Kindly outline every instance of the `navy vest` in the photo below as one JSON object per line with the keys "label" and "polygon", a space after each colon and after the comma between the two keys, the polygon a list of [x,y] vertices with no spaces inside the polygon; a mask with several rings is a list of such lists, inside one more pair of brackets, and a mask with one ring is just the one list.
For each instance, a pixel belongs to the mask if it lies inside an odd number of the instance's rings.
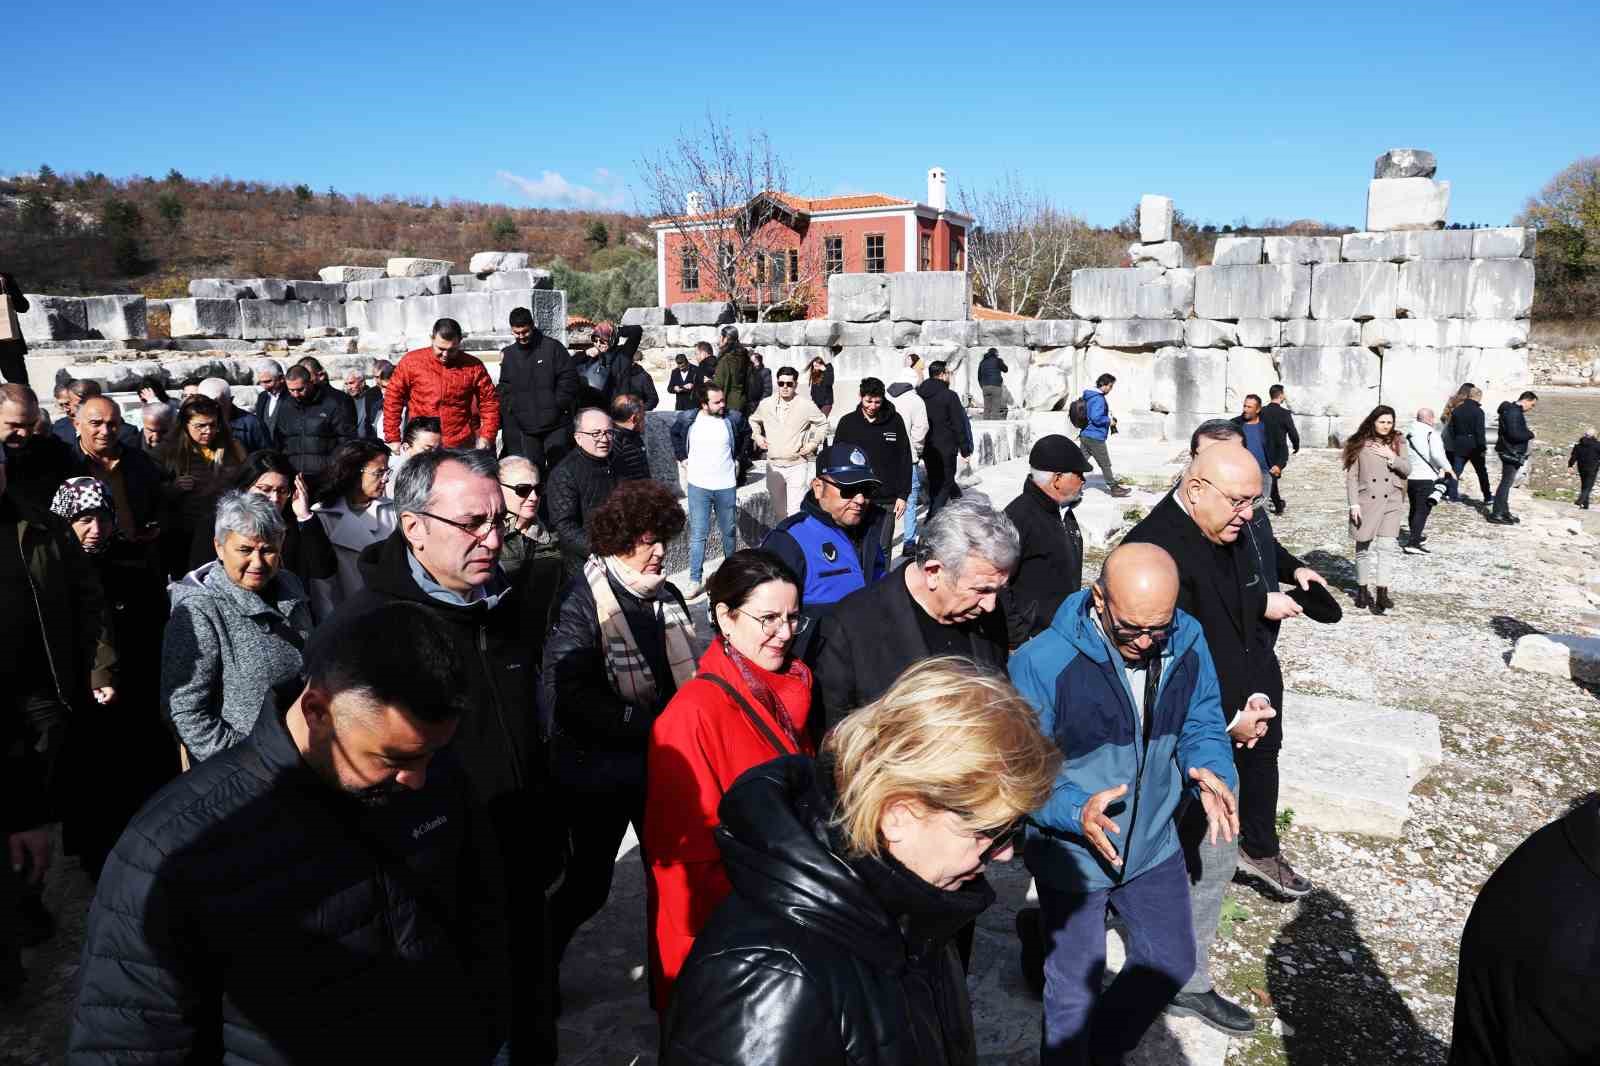
{"label": "navy vest", "polygon": [[802,513],[779,524],[797,543],[806,561],[806,576],[801,601],[804,608],[832,604],[866,585],[866,579],[854,546],[843,531],[818,519],[813,515]]}

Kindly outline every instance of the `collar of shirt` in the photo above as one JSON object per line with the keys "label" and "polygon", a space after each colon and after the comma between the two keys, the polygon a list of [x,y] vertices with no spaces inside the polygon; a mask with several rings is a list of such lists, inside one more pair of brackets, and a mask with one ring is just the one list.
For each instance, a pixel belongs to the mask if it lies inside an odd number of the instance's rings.
{"label": "collar of shirt", "polygon": [[471,588],[466,596],[448,589],[436,582],[410,551],[407,551],[407,559],[411,574],[421,591],[432,599],[448,604],[459,606],[469,606],[486,598],[483,588]]}

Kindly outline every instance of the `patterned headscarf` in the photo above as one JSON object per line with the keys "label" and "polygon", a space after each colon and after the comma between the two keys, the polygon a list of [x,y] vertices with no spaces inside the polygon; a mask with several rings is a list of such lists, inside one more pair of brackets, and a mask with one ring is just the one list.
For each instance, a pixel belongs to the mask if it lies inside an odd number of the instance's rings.
{"label": "patterned headscarf", "polygon": [[111,491],[104,483],[93,477],[84,476],[67,479],[57,490],[50,505],[51,512],[69,522],[96,511],[104,511],[111,514],[114,510]]}

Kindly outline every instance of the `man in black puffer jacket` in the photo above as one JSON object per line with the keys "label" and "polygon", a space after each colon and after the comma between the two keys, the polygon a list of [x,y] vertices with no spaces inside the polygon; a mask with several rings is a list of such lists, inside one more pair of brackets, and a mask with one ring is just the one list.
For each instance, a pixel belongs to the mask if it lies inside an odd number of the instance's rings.
{"label": "man in black puffer jacket", "polygon": [[945,361],[934,361],[928,367],[928,378],[915,390],[925,403],[928,421],[928,430],[922,454],[926,465],[929,508],[926,518],[930,519],[958,493],[956,489],[957,455],[967,457],[972,454],[970,431],[962,402],[949,385],[951,374]]}
{"label": "man in black puffer jacket", "polygon": [[1509,499],[1511,488],[1519,470],[1529,459],[1529,447],[1535,436],[1527,424],[1526,416],[1537,406],[1538,398],[1533,391],[1524,391],[1516,402],[1508,401],[1501,403],[1497,410],[1498,424],[1496,453],[1502,464],[1501,476],[1494,498],[1492,512],[1487,521],[1497,524],[1514,524],[1520,521],[1509,511]]}
{"label": "man in black puffer jacket", "polygon": [[475,713],[462,656],[421,608],[389,605],[359,625],[320,633],[307,651],[308,680],[269,694],[249,739],[166,785],[124,832],[103,873],[89,916],[68,1063],[317,1062],[355,1055],[364,1061],[489,1063],[504,1043],[510,1020],[505,963],[506,928],[495,847],[466,780],[447,747],[461,718]]}
{"label": "man in black puffer jacket", "polygon": [[607,498],[618,481],[611,463],[613,423],[609,415],[602,409],[582,409],[575,420],[574,431],[577,445],[553,470],[546,488],[546,505],[550,519],[549,525],[558,537],[567,577],[579,574],[590,552],[587,528],[589,516]]}
{"label": "man in black puffer jacket", "polygon": [[499,385],[504,455],[523,455],[535,464],[544,478],[569,447],[568,424],[578,392],[578,373],[568,350],[561,343],[537,330],[530,310],[519,307],[512,311],[509,320],[515,342],[503,348]]}
{"label": "man in black puffer jacket", "polygon": [[297,470],[310,481],[327,467],[332,453],[340,443],[354,438],[356,429],[354,408],[347,398],[315,380],[312,371],[298,365],[289,369],[285,376],[287,396],[279,400],[270,428],[275,448],[284,453]]}

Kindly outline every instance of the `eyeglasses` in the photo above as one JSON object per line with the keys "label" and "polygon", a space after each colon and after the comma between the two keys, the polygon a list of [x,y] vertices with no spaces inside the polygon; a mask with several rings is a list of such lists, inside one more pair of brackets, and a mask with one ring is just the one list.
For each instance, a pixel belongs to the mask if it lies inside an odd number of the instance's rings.
{"label": "eyeglasses", "polygon": [[607,439],[613,436],[613,430],[608,429],[606,430],[584,431],[575,431],[578,436],[586,436],[596,441],[603,439]]}
{"label": "eyeglasses", "polygon": [[448,519],[430,512],[420,510],[413,513],[438,521],[455,528],[469,536],[477,543],[481,543],[502,526],[506,516],[503,510],[492,515],[461,520]]}
{"label": "eyeglasses", "polygon": [[871,487],[869,482],[846,486],[827,478],[822,478],[823,482],[838,491],[841,496],[847,499],[859,497],[867,497],[871,495]]}
{"label": "eyeglasses", "polygon": [[797,380],[785,380],[781,379],[777,381],[777,386],[780,388],[793,388],[797,386]]}
{"label": "eyeglasses", "polygon": [[534,483],[523,483],[513,484],[501,482],[502,487],[511,490],[519,499],[524,499],[537,492],[539,486]]}
{"label": "eyeglasses", "polygon": [[1000,826],[974,831],[973,836],[978,839],[987,839],[991,841],[979,855],[979,863],[985,865],[992,861],[996,855],[1017,843],[1026,830],[1026,815]]}
{"label": "eyeglasses", "polygon": [[1228,500],[1235,514],[1240,514],[1248,509],[1257,509],[1263,507],[1267,501],[1267,497],[1263,495],[1242,499],[1230,496],[1213,483],[1204,478],[1197,478],[1204,484],[1212,488]]}
{"label": "eyeglasses", "polygon": [[771,613],[760,615],[754,615],[735,610],[733,613],[746,615],[758,623],[766,637],[774,636],[787,624],[791,636],[798,636],[807,630],[811,622],[811,618],[802,614],[789,614]]}
{"label": "eyeglasses", "polygon": [[1099,586],[1107,618],[1110,623],[1111,635],[1119,645],[1132,645],[1141,637],[1147,637],[1153,646],[1163,646],[1170,641],[1176,626],[1176,616],[1162,624],[1151,626],[1137,626],[1127,625],[1117,618],[1105,593],[1104,586]]}

